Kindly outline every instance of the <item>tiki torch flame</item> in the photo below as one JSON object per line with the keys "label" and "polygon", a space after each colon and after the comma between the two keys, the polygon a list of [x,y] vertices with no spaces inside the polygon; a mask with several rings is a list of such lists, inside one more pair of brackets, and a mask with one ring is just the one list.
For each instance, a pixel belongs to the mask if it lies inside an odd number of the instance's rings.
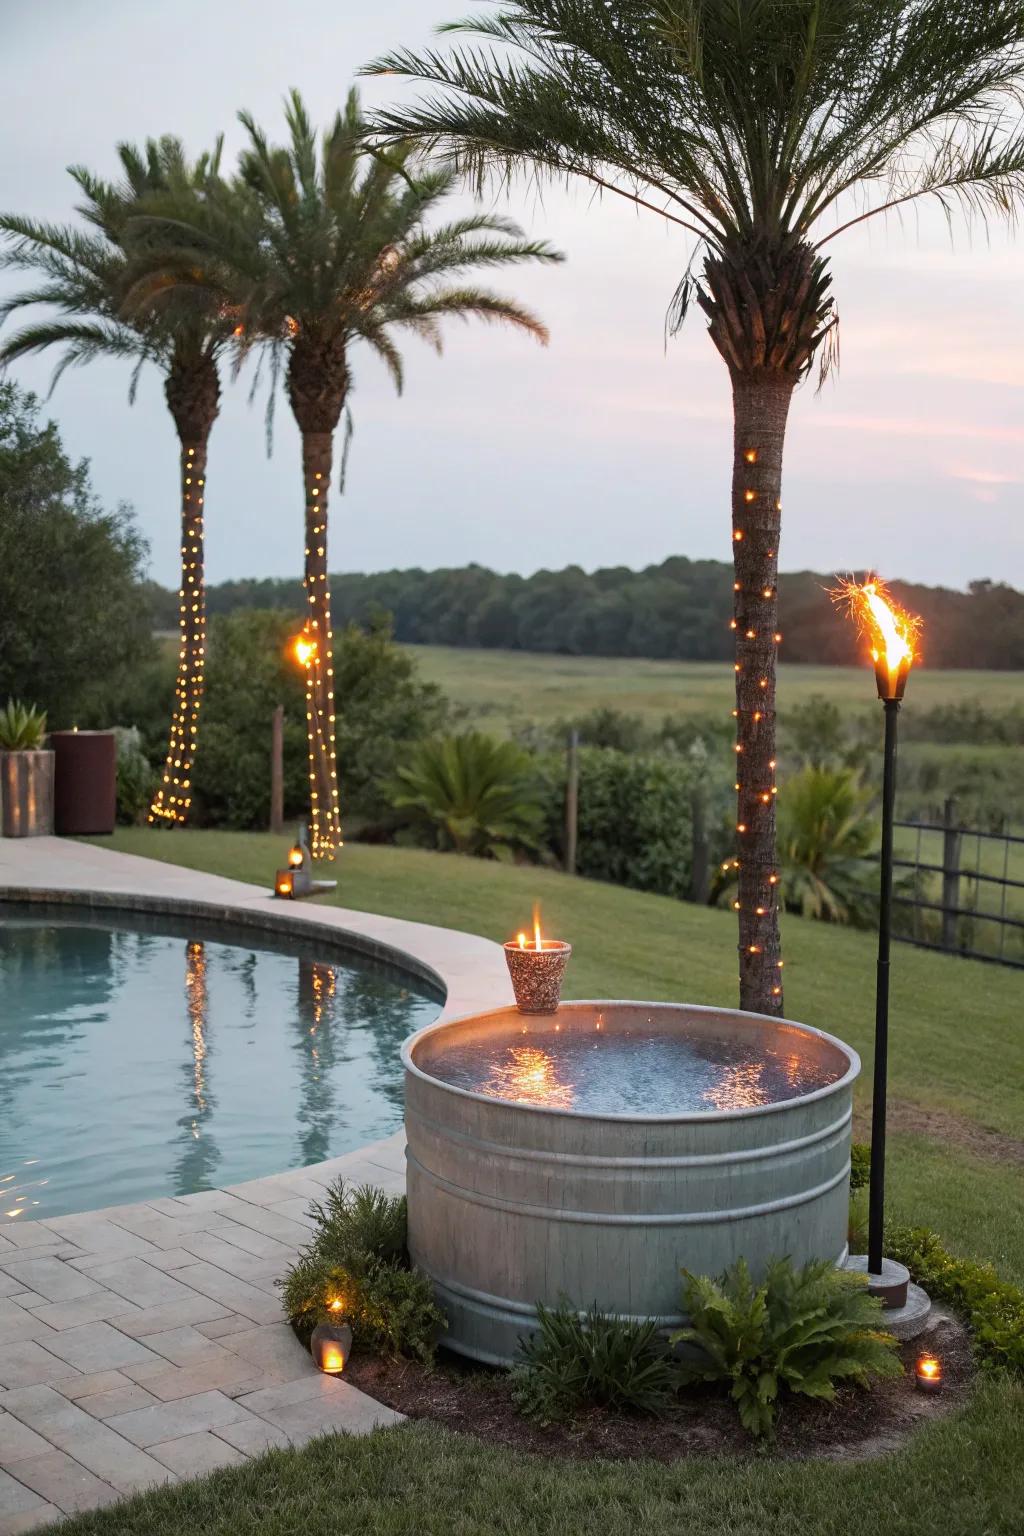
{"label": "tiki torch flame", "polygon": [[917,658],[916,645],[922,621],[894,603],[886,585],[877,575],[869,574],[862,583],[847,578],[829,592],[833,602],[845,610],[868,640],[880,698],[885,701],[902,699],[910,667]]}

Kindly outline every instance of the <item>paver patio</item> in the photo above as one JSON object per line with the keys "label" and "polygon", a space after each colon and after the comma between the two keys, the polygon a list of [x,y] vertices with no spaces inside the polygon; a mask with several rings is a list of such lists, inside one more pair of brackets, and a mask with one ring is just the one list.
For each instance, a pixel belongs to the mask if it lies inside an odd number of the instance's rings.
{"label": "paver patio", "polygon": [[[146,1487],[236,1464],[273,1446],[299,1445],[324,1432],[362,1433],[402,1418],[344,1381],[320,1374],[282,1316],[275,1281],[308,1235],[307,1205],[339,1176],[401,1192],[405,1182],[404,1132],[329,1161],[229,1187],[37,1221],[0,1223],[0,1536],[14,1536]],[[51,893],[114,905],[149,900],[164,909],[245,912],[255,922],[354,933],[371,946],[403,951],[432,969],[447,985],[446,1017],[509,1001],[508,982],[499,947],[482,939],[336,908],[277,904],[255,887],[85,845],[46,838],[0,842],[0,900]]]}

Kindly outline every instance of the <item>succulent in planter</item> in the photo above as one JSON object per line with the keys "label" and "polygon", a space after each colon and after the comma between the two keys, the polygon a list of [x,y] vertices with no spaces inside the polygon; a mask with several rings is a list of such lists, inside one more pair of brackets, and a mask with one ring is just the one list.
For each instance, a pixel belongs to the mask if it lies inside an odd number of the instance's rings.
{"label": "succulent in planter", "polygon": [[14,752],[37,751],[42,749],[46,731],[46,713],[33,705],[27,705],[9,698],[6,708],[0,709],[0,751]]}
{"label": "succulent in planter", "polygon": [[0,796],[2,800],[2,832],[4,837],[15,837],[52,834],[53,828],[54,756],[43,747],[46,731],[46,714],[34,707],[9,699],[6,708],[0,710]]}

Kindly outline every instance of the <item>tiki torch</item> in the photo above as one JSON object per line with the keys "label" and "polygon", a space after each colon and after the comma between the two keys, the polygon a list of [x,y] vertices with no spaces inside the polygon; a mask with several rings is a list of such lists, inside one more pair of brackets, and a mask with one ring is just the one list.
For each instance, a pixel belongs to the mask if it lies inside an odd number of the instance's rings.
{"label": "tiki torch", "polygon": [[829,595],[847,611],[869,643],[879,697],[884,711],[882,826],[880,861],[880,888],[869,1202],[868,1276],[882,1276],[883,1250],[890,951],[894,842],[893,835],[897,753],[897,721],[922,621],[896,606],[880,577],[868,575],[862,583],[844,579]]}

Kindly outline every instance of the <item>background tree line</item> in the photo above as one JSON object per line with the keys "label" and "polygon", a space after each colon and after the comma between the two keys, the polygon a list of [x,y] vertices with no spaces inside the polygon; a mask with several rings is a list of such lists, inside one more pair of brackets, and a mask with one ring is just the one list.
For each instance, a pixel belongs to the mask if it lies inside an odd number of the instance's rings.
{"label": "background tree line", "polygon": [[[588,573],[577,566],[525,576],[500,574],[478,565],[432,571],[417,569],[331,575],[336,622],[368,625],[388,613],[398,642],[597,656],[716,661],[732,659],[732,567],[725,563],[676,556],[637,572],[621,565]],[[891,583],[899,601],[924,617],[925,659],[931,668],[1024,669],[1024,594],[1003,583],[977,579],[964,592],[901,582]],[[838,624],[822,590],[835,578],[808,571],[780,575],[778,592],[786,661],[850,666],[859,662],[857,639],[851,627]],[[269,578],[225,582],[207,588],[208,612],[222,616],[246,608],[304,611],[301,581]],[[148,588],[154,629],[171,629],[177,622],[177,595],[151,582]]]}

